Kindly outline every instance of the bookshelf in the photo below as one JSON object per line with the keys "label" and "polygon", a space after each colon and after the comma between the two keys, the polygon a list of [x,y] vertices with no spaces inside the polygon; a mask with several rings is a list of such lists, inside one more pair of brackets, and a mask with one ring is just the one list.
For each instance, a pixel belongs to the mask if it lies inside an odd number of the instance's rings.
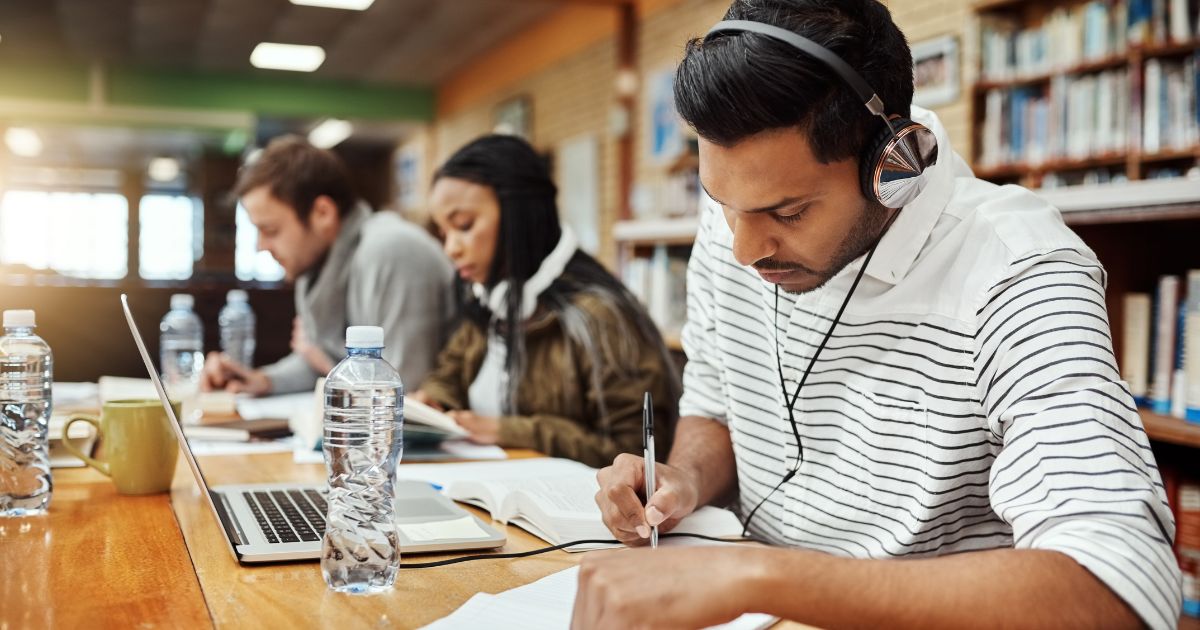
{"label": "bookshelf", "polygon": [[978,31],[978,78],[969,91],[968,105],[973,145],[972,164],[980,177],[1001,183],[1018,183],[1033,189],[1112,181],[1135,181],[1200,172],[1200,117],[1197,113],[1197,83],[1200,79],[1200,24],[1194,2],[1175,3],[1146,0],[1112,0],[1104,3],[1079,0],[981,0],[973,5]]}

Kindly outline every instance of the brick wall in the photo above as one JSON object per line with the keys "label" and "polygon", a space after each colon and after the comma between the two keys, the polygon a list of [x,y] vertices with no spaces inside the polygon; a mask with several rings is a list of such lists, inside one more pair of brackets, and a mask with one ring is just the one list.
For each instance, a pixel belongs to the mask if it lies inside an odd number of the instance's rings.
{"label": "brick wall", "polygon": [[[571,56],[535,75],[526,78],[463,110],[442,118],[435,122],[435,163],[441,163],[463,144],[493,130],[495,108],[506,100],[520,96],[528,97],[531,101],[532,143],[538,150],[552,155],[563,142],[585,134],[594,134],[600,142],[600,190],[601,226],[610,225],[616,218],[617,199],[616,162],[616,140],[608,132],[609,114],[616,97],[614,91],[616,59],[615,43],[610,39]],[[610,260],[613,252],[607,229],[601,229],[601,257]]]}

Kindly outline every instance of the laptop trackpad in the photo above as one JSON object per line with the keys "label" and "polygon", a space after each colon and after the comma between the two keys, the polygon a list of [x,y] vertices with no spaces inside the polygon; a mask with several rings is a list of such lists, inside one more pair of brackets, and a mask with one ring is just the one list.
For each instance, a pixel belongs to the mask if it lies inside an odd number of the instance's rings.
{"label": "laptop trackpad", "polygon": [[442,521],[463,516],[465,512],[444,500],[432,497],[428,498],[422,497],[418,498],[398,498],[395,502],[395,513],[397,521],[408,522]]}

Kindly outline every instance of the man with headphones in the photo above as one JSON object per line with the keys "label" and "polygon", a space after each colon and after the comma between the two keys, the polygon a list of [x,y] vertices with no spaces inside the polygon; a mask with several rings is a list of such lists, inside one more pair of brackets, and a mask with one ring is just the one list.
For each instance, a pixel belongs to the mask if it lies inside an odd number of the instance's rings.
{"label": "man with headphones", "polygon": [[599,474],[598,504],[613,535],[633,546],[644,544],[653,525],[665,532],[701,504],[729,505],[742,517],[747,534],[771,545],[665,548],[591,554],[583,560],[574,617],[576,627],[699,627],[726,622],[745,612],[762,612],[819,626],[1102,626],[1171,628],[1179,622],[1180,572],[1171,551],[1174,524],[1145,431],[1115,364],[1104,300],[1105,272],[1092,252],[1064,225],[1058,211],[1025,189],[976,180],[933,114],[912,106],[912,54],[885,7],[875,0],[737,0],[706,37],[689,42],[674,83],[677,109],[700,136],[700,177],[708,198],[689,265],[684,390],[673,451],[657,471],[657,491],[645,498],[642,458],[624,454]]}

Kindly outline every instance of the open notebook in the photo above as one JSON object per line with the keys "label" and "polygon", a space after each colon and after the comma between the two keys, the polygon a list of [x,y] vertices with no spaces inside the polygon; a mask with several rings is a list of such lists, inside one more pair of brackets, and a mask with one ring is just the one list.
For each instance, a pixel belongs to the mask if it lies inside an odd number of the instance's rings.
{"label": "open notebook", "polygon": [[[407,478],[421,478],[443,486],[446,495],[455,500],[484,508],[497,520],[518,526],[552,544],[589,539],[609,540],[614,537],[604,524],[594,498],[599,489],[595,476],[596,470],[574,461],[550,458],[500,462],[437,466],[442,470],[421,466],[401,467],[400,474]],[[713,507],[703,507],[682,521],[672,531],[735,539],[740,538],[741,526],[733,512]],[[571,546],[567,551],[584,551],[614,546],[601,544]]]}

